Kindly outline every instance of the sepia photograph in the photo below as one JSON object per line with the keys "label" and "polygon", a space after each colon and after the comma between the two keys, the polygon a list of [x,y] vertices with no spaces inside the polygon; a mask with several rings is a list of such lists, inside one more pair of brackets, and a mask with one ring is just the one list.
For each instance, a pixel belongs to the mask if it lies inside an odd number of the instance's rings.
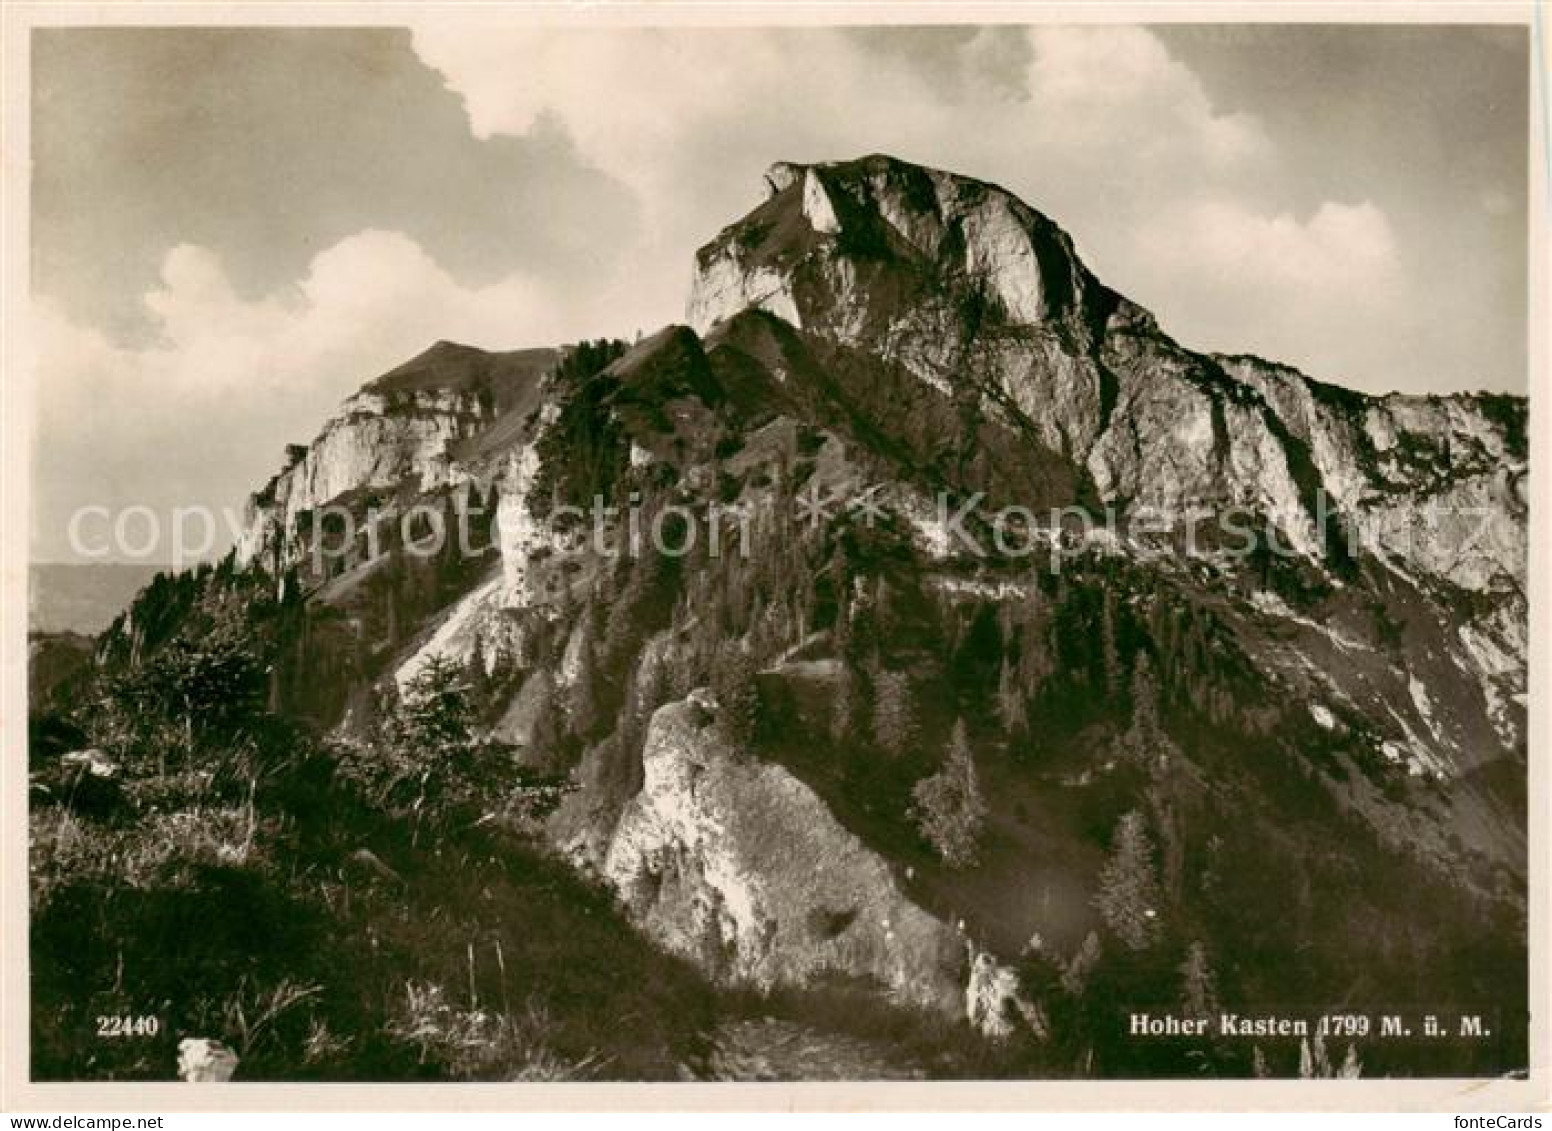
{"label": "sepia photograph", "polygon": [[209,1084],[198,1104],[252,1105],[238,1085],[414,1085],[352,1092],[368,1108],[409,1093],[455,1107],[457,1085],[503,1084],[492,1105],[523,1108],[547,1085],[633,1084],[642,1103],[747,1104],[721,1085],[814,1085],[971,1083],[1024,1108],[1065,1084],[1127,1084],[1130,1107],[1262,1105],[1280,1084],[1373,1107],[1376,1087],[1452,1083],[1510,1108],[1545,1102],[1545,777],[1532,778],[1532,714],[1531,386],[1545,378],[1545,77],[1535,5],[1507,3],[1431,18],[1426,4],[1276,18],[1246,10],[973,8],[402,7],[30,5],[6,14],[5,667],[7,1093],[64,1112],[101,1084],[129,1111],[140,1088]]}

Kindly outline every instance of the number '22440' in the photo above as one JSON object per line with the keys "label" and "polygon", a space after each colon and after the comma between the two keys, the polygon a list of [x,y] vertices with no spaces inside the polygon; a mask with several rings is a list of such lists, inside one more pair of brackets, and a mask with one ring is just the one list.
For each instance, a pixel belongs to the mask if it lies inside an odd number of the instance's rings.
{"label": "number '22440'", "polygon": [[101,1039],[143,1038],[156,1036],[160,1029],[159,1019],[151,1015],[101,1015],[96,1017],[96,1036]]}

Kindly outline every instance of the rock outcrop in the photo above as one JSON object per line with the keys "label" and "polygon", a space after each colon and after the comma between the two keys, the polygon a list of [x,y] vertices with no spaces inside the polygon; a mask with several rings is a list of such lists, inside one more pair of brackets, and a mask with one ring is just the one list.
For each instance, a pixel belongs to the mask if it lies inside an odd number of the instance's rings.
{"label": "rock outcrop", "polygon": [[1273,411],[1292,442],[1303,445],[1335,509],[1351,518],[1362,548],[1390,562],[1474,592],[1524,591],[1526,582],[1528,446],[1521,407],[1514,398],[1486,395],[1368,397],[1316,382],[1287,367],[1244,356],[1219,359],[1228,374],[1256,391]]}
{"label": "rock outcrop", "polygon": [[1039,1040],[1049,1036],[1048,1023],[1042,1008],[1026,996],[1015,971],[1001,964],[990,953],[981,952],[972,959],[965,997],[966,1016],[970,1024],[985,1036],[994,1039],[1006,1039],[1014,1035],[1021,1026]]}
{"label": "rock outcrop", "polygon": [[185,1038],[179,1042],[177,1067],[179,1079],[189,1083],[225,1083],[231,1080],[239,1064],[239,1057],[229,1048],[219,1040],[200,1038]]}
{"label": "rock outcrop", "polygon": [[[1159,329],[1151,315],[1101,284],[1078,259],[1070,237],[1051,221],[996,186],[880,156],[808,167],[780,162],[767,176],[770,199],[699,251],[688,309],[690,325],[703,332],[751,307],[765,310],[810,333],[900,361],[936,390],[971,385],[1041,440],[1084,466],[1106,502],[1182,520],[1202,508],[1247,504],[1272,521],[1295,550],[1316,560],[1326,555],[1332,522],[1372,551],[1420,575],[1475,591],[1524,588],[1526,555],[1523,486],[1526,462],[1523,416],[1508,397],[1368,397],[1317,383],[1292,370],[1251,359],[1210,357],[1182,348]],[[1421,516],[1425,502],[1438,513],[1432,521]]]}
{"label": "rock outcrop", "polygon": [[766,988],[782,985],[813,985],[830,975],[884,986],[896,1000],[962,1016],[965,978],[963,944],[956,932],[906,898],[887,864],[836,821],[819,797],[782,767],[741,756],[722,739],[701,695],[657,710],[645,745],[643,789],[627,806],[609,843],[602,870],[641,927],[669,949],[692,958],[723,980]]}
{"label": "rock outcrop", "polygon": [[280,572],[305,556],[313,518],[330,505],[352,506],[363,493],[378,492],[389,498],[406,488],[421,494],[467,479],[475,463],[458,450],[461,442],[491,431],[503,418],[525,413],[536,400],[540,378],[556,362],[557,351],[536,349],[494,354],[444,341],[365,386],[345,402],[312,443],[288,448],[286,465],[248,503],[242,535],[237,544],[237,562]]}
{"label": "rock outcrop", "polygon": [[[1510,750],[1523,738],[1527,545],[1525,404],[1518,398],[1486,394],[1369,396],[1333,386],[1255,357],[1198,354],[1171,340],[1150,314],[1100,283],[1078,259],[1071,240],[1054,223],[996,186],[878,156],[812,167],[780,163],[767,175],[770,198],[699,251],[689,307],[691,323],[714,337],[754,307],[786,319],[815,340],[897,363],[921,381],[921,396],[977,397],[985,414],[1077,466],[1123,531],[1162,530],[1196,539],[1200,556],[1232,571],[1243,566],[1218,552],[1214,533],[1222,522],[1264,524],[1275,544],[1335,587],[1344,584],[1358,558],[1377,562],[1459,629],[1460,639],[1442,643],[1454,671],[1481,687],[1496,732]],[[1421,712],[1393,729],[1404,762],[1445,774],[1481,760],[1472,740],[1443,738]]]}

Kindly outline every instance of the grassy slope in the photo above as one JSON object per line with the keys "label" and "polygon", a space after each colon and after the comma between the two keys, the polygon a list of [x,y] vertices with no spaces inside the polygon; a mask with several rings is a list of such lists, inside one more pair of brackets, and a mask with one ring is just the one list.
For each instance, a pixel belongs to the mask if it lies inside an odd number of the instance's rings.
{"label": "grassy slope", "polygon": [[[182,1036],[219,1037],[239,1051],[244,1079],[511,1078],[521,1073],[659,1080],[675,1076],[710,1019],[714,993],[694,971],[654,949],[622,921],[607,896],[512,835],[465,829],[412,849],[409,828],[374,813],[329,780],[327,764],[314,761],[267,780],[250,811],[244,799],[203,776],[142,780],[88,814],[36,803],[33,820],[33,1075],[45,1079],[165,1079],[171,1076]],[[150,1038],[100,1040],[95,1025],[100,1015],[156,1016],[161,1030]],[[397,879],[357,855],[369,850]]]}

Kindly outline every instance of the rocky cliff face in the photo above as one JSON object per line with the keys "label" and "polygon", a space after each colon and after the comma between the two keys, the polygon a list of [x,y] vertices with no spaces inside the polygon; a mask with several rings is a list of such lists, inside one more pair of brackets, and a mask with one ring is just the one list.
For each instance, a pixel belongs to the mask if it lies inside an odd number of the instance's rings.
{"label": "rocky cliff face", "polygon": [[446,451],[451,443],[469,434],[480,421],[479,413],[466,398],[450,394],[418,395],[390,412],[386,398],[376,393],[361,393],[348,400],[315,441],[248,503],[244,535],[237,547],[242,564],[262,563],[275,570],[296,560],[302,539],[301,521],[354,493],[374,489],[393,493],[407,483],[424,492],[446,485],[451,471]]}
{"label": "rocky cliff face", "polygon": [[[687,316],[703,332],[753,306],[785,318],[818,337],[900,362],[930,390],[980,397],[990,412],[1077,464],[1120,519],[1180,532],[1205,515],[1239,507],[1271,525],[1277,540],[1338,585],[1355,555],[1382,563],[1464,620],[1452,650],[1462,671],[1484,688],[1500,734],[1511,733],[1525,687],[1518,676],[1499,682],[1507,668],[1523,673],[1527,541],[1527,451],[1523,402],[1503,396],[1373,397],[1334,387],[1258,358],[1199,355],[1173,342],[1146,311],[1104,287],[1077,259],[1071,240],[1054,223],[994,186],[877,157],[833,165],[772,167],[767,201],[700,251]],[[1478,761],[1471,751],[1446,763]]]}
{"label": "rocky cliff face", "polygon": [[311,444],[288,449],[286,466],[248,501],[244,533],[237,546],[238,561],[281,572],[304,556],[311,529],[306,519],[333,505],[351,508],[364,492],[425,494],[467,479],[477,462],[458,451],[459,443],[488,432],[500,419],[529,409],[543,373],[556,361],[557,352],[540,348],[497,355],[444,341],[374,381],[348,399]]}
{"label": "rocky cliff face", "polygon": [[[699,252],[688,307],[690,324],[700,332],[750,306],[762,306],[800,328],[854,338],[884,335],[906,323],[912,301],[930,297],[937,276],[979,291],[985,302],[1016,324],[1063,326],[1079,332],[1104,290],[1078,261],[1069,237],[1054,224],[1007,193],[971,179],[878,157],[837,165],[807,166],[779,163],[767,173],[768,201]],[[931,274],[911,278],[922,267]]]}
{"label": "rocky cliff face", "polygon": [[1366,397],[1315,382],[1288,368],[1247,357],[1219,359],[1228,375],[1254,389],[1274,412],[1293,443],[1303,445],[1335,509],[1353,519],[1363,548],[1394,564],[1473,592],[1524,593],[1527,563],[1527,493],[1528,449],[1522,407],[1509,398],[1486,395]]}
{"label": "rocky cliff face", "polygon": [[[1221,948],[1282,954],[1335,996],[1355,974],[1308,895],[1330,891],[1350,920],[1373,921],[1382,940],[1440,930],[1397,893],[1421,882],[1442,899],[1521,912],[1524,898],[1526,403],[1513,397],[1364,397],[1256,358],[1201,355],[1174,342],[1147,312],[1095,279],[1058,225],[993,185],[876,156],[848,163],[771,168],[768,200],[698,252],[686,320],[635,345],[493,354],[442,344],[363,389],[255,500],[238,563],[282,575],[299,561],[320,508],[379,496],[401,508],[459,489],[494,493],[495,547],[465,567],[352,559],[315,594],[355,683],[402,687],[436,654],[454,659],[493,687],[484,723],[524,763],[568,770],[575,792],[549,835],[611,884],[643,930],[721,979],[765,987],[860,980],[906,1003],[975,1014],[986,1031],[1004,1031],[1012,1008],[1033,1031],[1048,1024],[1009,966],[1034,932],[1071,956],[1088,931],[1106,932],[1093,900],[1110,827],[1126,812],[1143,813],[1155,840],[1165,938],[1216,930]],[[939,770],[955,719],[964,720],[988,797],[981,858],[970,868],[948,868],[922,837],[915,788]],[[934,499],[984,497],[989,506],[1065,507],[1120,525],[1079,536],[1046,532],[1025,555],[971,553],[935,512]],[[689,689],[719,680],[733,657],[760,667],[761,726],[731,744],[715,721],[730,705]],[[1198,515],[1233,508],[1289,551],[1279,556],[1177,537]],[[667,518],[702,537],[684,554],[618,553]],[[712,554],[705,537],[717,507],[743,525],[749,552]],[[1285,879],[1256,878],[1235,862],[1274,850]],[[614,509],[598,521],[566,510],[598,497]],[[985,517],[971,514],[968,532],[988,541]],[[1413,973],[1364,966],[1378,980]]]}
{"label": "rocky cliff face", "polygon": [[897,1001],[959,1015],[966,983],[964,943],[954,931],[906,899],[888,865],[837,822],[816,794],[782,767],[755,761],[729,746],[715,731],[715,706],[702,694],[660,709],[653,717],[643,754],[644,782],[621,816],[607,849],[602,870],[648,933],[727,980],[764,987],[815,984],[827,975],[869,979],[886,988]]}
{"label": "rocky cliff face", "polygon": [[[1373,398],[1319,384],[1290,369],[1247,358],[1216,358],[1192,353],[1169,339],[1146,311],[1104,287],[1080,262],[1066,232],[1003,190],[966,178],[877,157],[830,166],[775,165],[767,176],[768,201],[700,251],[688,307],[688,322],[702,332],[750,307],[764,309],[811,333],[897,359],[934,389],[973,388],[1087,470],[1106,502],[1183,517],[1197,507],[1250,503],[1272,520],[1298,550],[1317,559],[1326,545],[1317,525],[1328,513],[1349,521],[1364,547],[1410,570],[1474,591],[1525,587],[1524,419],[1502,397]],[[1481,537],[1465,536],[1456,508],[1470,508]],[[1435,504],[1442,516],[1434,525],[1421,518],[1425,503]]]}

